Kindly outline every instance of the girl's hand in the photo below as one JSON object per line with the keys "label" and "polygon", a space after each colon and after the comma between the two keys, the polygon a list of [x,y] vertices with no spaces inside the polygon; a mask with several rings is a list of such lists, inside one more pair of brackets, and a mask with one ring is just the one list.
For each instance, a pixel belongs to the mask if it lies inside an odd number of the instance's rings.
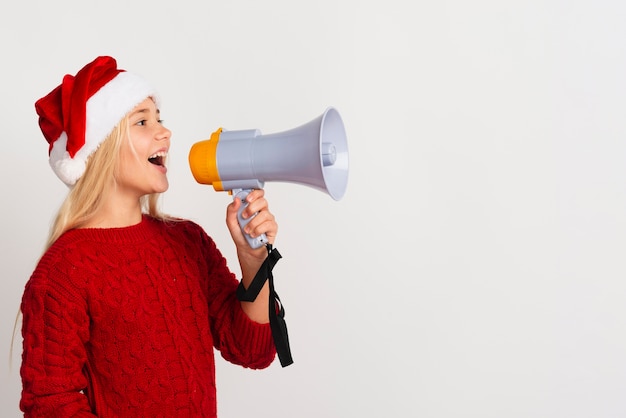
{"label": "girl's hand", "polygon": [[[267,201],[264,197],[265,193],[263,189],[254,189],[245,198],[248,205],[242,212],[243,219],[250,219],[244,229],[247,234],[254,238],[264,233],[267,238],[269,243],[273,244],[277,233],[278,227],[274,216],[269,210]],[[243,234],[237,218],[237,213],[242,203],[239,199],[234,199],[227,207],[226,219],[226,223],[232,238],[237,248],[238,253],[260,254],[264,258],[266,254],[265,248],[254,249],[250,247]]]}

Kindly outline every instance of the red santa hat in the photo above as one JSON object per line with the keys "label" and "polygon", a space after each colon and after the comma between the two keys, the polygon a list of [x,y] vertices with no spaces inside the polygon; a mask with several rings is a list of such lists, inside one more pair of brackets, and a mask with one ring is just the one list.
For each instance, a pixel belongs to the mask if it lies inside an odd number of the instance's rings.
{"label": "red santa hat", "polygon": [[152,97],[158,108],[159,102],[155,89],[143,78],[118,68],[114,57],[100,56],[80,70],[75,76],[65,75],[61,84],[34,104],[39,118],[39,125],[43,134],[49,145],[49,162],[56,175],[68,186],[73,186],[83,174],[89,157],[110,134],[126,114],[148,97]]}

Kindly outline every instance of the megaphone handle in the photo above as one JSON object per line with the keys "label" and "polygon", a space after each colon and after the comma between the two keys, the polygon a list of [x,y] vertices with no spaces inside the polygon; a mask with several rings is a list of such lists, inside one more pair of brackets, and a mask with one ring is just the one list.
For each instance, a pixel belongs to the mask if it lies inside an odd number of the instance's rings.
{"label": "megaphone handle", "polygon": [[268,242],[267,236],[264,234],[254,238],[244,232],[245,227],[254,216],[256,216],[256,213],[250,217],[245,220],[242,216],[242,211],[246,208],[248,204],[245,199],[252,189],[238,189],[232,191],[234,199],[240,199],[242,203],[238,211],[237,215],[239,224],[246,239],[249,245],[254,249],[259,248],[267,244]]}

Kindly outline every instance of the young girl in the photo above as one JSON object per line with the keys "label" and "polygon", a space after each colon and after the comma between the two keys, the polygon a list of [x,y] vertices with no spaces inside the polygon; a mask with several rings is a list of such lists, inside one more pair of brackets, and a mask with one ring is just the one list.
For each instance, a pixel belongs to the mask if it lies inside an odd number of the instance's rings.
{"label": "young girl", "polygon": [[[53,225],[47,247],[26,286],[21,305],[23,316],[22,396],[20,406],[26,417],[216,417],[214,347],[230,362],[253,369],[268,367],[277,355],[268,319],[269,288],[266,282],[255,301],[242,303],[236,296],[239,283],[211,238],[194,222],[165,216],[157,210],[157,196],[168,189],[166,161],[172,133],[160,123],[159,100],[154,89],[142,78],[118,68],[115,59],[103,56],[86,65],[74,76],[66,75],[61,85],[35,103],[41,129],[49,144],[50,162],[54,172],[70,189]],[[241,202],[235,199],[226,209],[226,223],[237,250],[244,288],[248,286],[268,255],[264,248],[252,249],[245,240],[236,217]],[[244,218],[256,213],[245,229],[252,237],[264,233],[272,244],[278,228],[261,189],[248,194]]]}

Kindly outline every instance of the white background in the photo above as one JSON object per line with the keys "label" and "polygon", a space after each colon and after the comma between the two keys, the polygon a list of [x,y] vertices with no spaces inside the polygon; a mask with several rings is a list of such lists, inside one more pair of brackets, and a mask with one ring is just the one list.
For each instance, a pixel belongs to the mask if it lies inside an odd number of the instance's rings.
{"label": "white background", "polygon": [[350,151],[350,177],[346,195],[339,203],[315,189],[291,184],[267,183],[265,190],[281,227],[277,245],[284,257],[275,268],[277,288],[286,308],[294,364],[282,369],[277,361],[265,371],[250,371],[218,361],[218,406],[221,417],[495,417],[626,417],[626,166],[626,3],[617,0],[431,1],[159,1],[39,1],[4,3],[0,15],[0,112],[2,136],[0,250],[2,273],[0,307],[0,410],[3,417],[18,417],[20,337],[10,358],[10,341],[23,287],[40,255],[53,216],[67,190],[47,165],[47,145],[37,126],[34,102],[98,55],[114,55],[121,67],[149,78],[162,93],[164,122],[174,133],[170,164],[170,188],[163,200],[164,211],[198,221],[216,240],[235,268],[237,263],[222,219],[230,196],[194,182],[186,161],[189,148],[219,127],[279,132],[308,122],[332,105],[340,111],[346,126]]}

